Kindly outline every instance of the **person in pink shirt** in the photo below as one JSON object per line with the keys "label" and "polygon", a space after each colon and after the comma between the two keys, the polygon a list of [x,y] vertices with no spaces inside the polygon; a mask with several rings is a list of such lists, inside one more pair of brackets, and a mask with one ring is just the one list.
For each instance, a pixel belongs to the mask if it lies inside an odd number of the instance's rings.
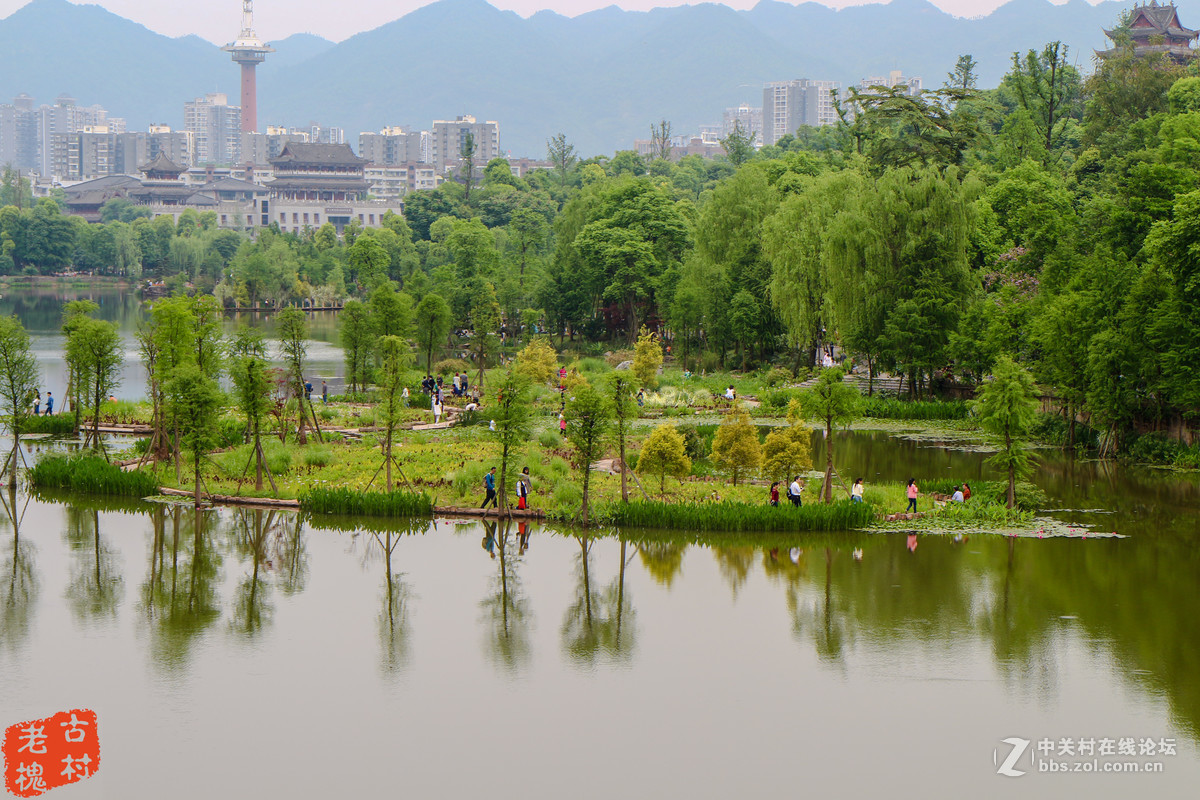
{"label": "person in pink shirt", "polygon": [[919,494],[919,490],[914,477],[908,481],[907,490],[908,505],[905,511],[917,512],[917,498]]}

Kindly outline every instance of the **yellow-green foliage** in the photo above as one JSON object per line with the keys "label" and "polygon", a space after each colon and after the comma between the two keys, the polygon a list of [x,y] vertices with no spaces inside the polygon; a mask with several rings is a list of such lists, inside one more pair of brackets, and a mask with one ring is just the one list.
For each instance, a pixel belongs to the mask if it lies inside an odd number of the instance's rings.
{"label": "yellow-green foliage", "polygon": [[518,354],[515,367],[517,373],[527,378],[534,384],[543,384],[549,382],[555,375],[558,369],[557,354],[552,346],[543,338],[537,338],[532,341]]}
{"label": "yellow-green foliage", "polygon": [[737,486],[738,478],[756,470],[762,462],[763,455],[757,432],[748,415],[739,404],[725,421],[718,427],[712,446],[712,459],[722,468],[731,473],[733,485]]}
{"label": "yellow-green foliage", "polygon": [[763,475],[770,480],[788,480],[795,475],[812,469],[811,442],[811,431],[805,423],[801,404],[794,398],[789,402],[787,415],[789,426],[769,432],[763,444]]}
{"label": "yellow-green foliage", "polygon": [[684,438],[672,424],[664,423],[655,428],[643,445],[638,461],[637,470],[639,474],[657,475],[660,479],[660,493],[665,493],[665,476],[670,475],[681,478],[690,473],[692,464],[686,453]]}
{"label": "yellow-green foliage", "polygon": [[643,327],[640,332],[636,345],[632,368],[641,385],[646,388],[655,388],[658,384],[657,373],[663,362],[662,350],[657,340]]}
{"label": "yellow-green foliage", "polygon": [[811,444],[811,430],[803,424],[794,424],[769,432],[763,444],[763,475],[770,480],[786,480],[795,475],[812,469]]}

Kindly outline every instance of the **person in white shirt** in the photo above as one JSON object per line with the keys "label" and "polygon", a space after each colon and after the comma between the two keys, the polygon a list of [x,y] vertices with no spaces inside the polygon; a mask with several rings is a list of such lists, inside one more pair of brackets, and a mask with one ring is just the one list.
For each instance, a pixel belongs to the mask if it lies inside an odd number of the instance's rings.
{"label": "person in white shirt", "polygon": [[732,401],[736,398],[736,394],[733,386],[731,384],[727,389],[725,393],[725,399]]}
{"label": "person in white shirt", "polygon": [[802,505],[802,487],[799,481],[799,476],[797,475],[789,486],[788,491],[788,498],[792,503],[793,505],[798,507]]}
{"label": "person in white shirt", "polygon": [[952,502],[961,503],[965,501],[963,492],[961,486],[955,489],[951,499]]}
{"label": "person in white shirt", "polygon": [[852,486],[851,495],[852,501],[856,503],[863,503],[863,497],[864,487],[862,478],[857,478]]}

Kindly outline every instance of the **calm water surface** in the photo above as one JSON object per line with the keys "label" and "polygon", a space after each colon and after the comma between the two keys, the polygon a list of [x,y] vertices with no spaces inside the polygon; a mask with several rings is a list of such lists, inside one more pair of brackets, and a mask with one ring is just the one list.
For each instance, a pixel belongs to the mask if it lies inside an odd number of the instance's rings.
{"label": "calm water surface", "polygon": [[[138,326],[146,316],[145,307],[136,295],[107,287],[89,290],[73,288],[50,289],[40,288],[11,290],[0,298],[0,315],[16,315],[27,329],[44,376],[43,397],[47,389],[56,396],[56,409],[61,409],[67,381],[67,371],[63,356],[65,340],[61,330],[63,304],[71,300],[89,299],[99,304],[97,318],[117,323],[125,351],[125,360],[120,383],[114,394],[120,399],[139,400],[147,395],[147,378],[136,340]],[[321,380],[327,380],[332,391],[342,391],[344,369],[342,352],[338,342],[335,313],[330,312],[309,313],[310,338],[308,352],[310,369],[308,376],[319,390]],[[260,328],[268,338],[274,337],[273,315],[226,315],[226,329],[230,334],[241,324]]]}
{"label": "calm water surface", "polygon": [[[4,495],[0,518],[0,726],[83,706],[99,713],[104,766],[93,780],[55,792],[55,797],[141,797],[696,798],[896,795],[1012,797],[1194,797],[1200,773],[1199,483],[1195,477],[1066,459],[1045,451],[1037,476],[1056,517],[1129,537],[1102,540],[921,536],[914,551],[904,535],[799,535],[754,546],[712,547],[646,532],[586,539],[580,531],[438,523],[391,528],[222,509],[196,515],[188,508]],[[1175,739],[1178,755],[1161,757],[1163,773],[998,776],[1008,739]],[[120,397],[141,397],[145,381],[133,336],[143,312],[137,301],[114,292],[32,291],[0,297],[0,314],[17,313],[31,332],[51,391],[63,392],[61,302],[90,295],[121,329],[128,351]],[[836,433],[841,474],[875,480],[994,478],[979,453],[879,432]],[[332,315],[315,315],[310,349],[314,376],[339,388],[342,365]],[[816,434],[815,463],[823,463],[824,439]],[[49,444],[29,443],[31,458]]]}

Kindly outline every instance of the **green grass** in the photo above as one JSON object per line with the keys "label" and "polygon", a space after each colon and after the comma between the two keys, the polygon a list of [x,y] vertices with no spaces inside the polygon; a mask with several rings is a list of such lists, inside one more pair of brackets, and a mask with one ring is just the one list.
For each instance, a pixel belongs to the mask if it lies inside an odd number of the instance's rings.
{"label": "green grass", "polygon": [[715,503],[673,503],[633,501],[627,504],[612,504],[600,510],[600,517],[618,526],[626,526],[697,531],[777,531],[851,530],[870,524],[874,517],[874,509],[867,503],[857,504],[846,500],[830,504],[812,503],[797,508],[789,505],[772,506],[731,501]]}
{"label": "green grass", "polygon": [[21,426],[21,434],[33,434],[31,433],[58,435],[71,435],[74,430],[74,415],[59,414],[57,415],[42,415],[29,417],[24,420]]}
{"label": "green grass", "polygon": [[913,402],[881,397],[863,397],[861,412],[864,417],[880,419],[913,420],[957,420],[966,419],[969,415],[969,407],[967,403],[959,400],[945,401],[927,401]]}
{"label": "green grass", "polygon": [[342,488],[336,489],[315,488],[304,492],[300,498],[300,507],[309,513],[383,517],[388,518],[432,515],[433,509],[432,501],[428,494],[397,490],[390,492],[360,492]]}
{"label": "green grass", "polygon": [[148,473],[137,471],[127,472],[97,456],[87,455],[74,457],[60,456],[50,456],[40,459],[30,472],[29,476],[33,486],[39,489],[54,489],[101,495],[136,497],[143,497],[157,493],[157,481]]}

